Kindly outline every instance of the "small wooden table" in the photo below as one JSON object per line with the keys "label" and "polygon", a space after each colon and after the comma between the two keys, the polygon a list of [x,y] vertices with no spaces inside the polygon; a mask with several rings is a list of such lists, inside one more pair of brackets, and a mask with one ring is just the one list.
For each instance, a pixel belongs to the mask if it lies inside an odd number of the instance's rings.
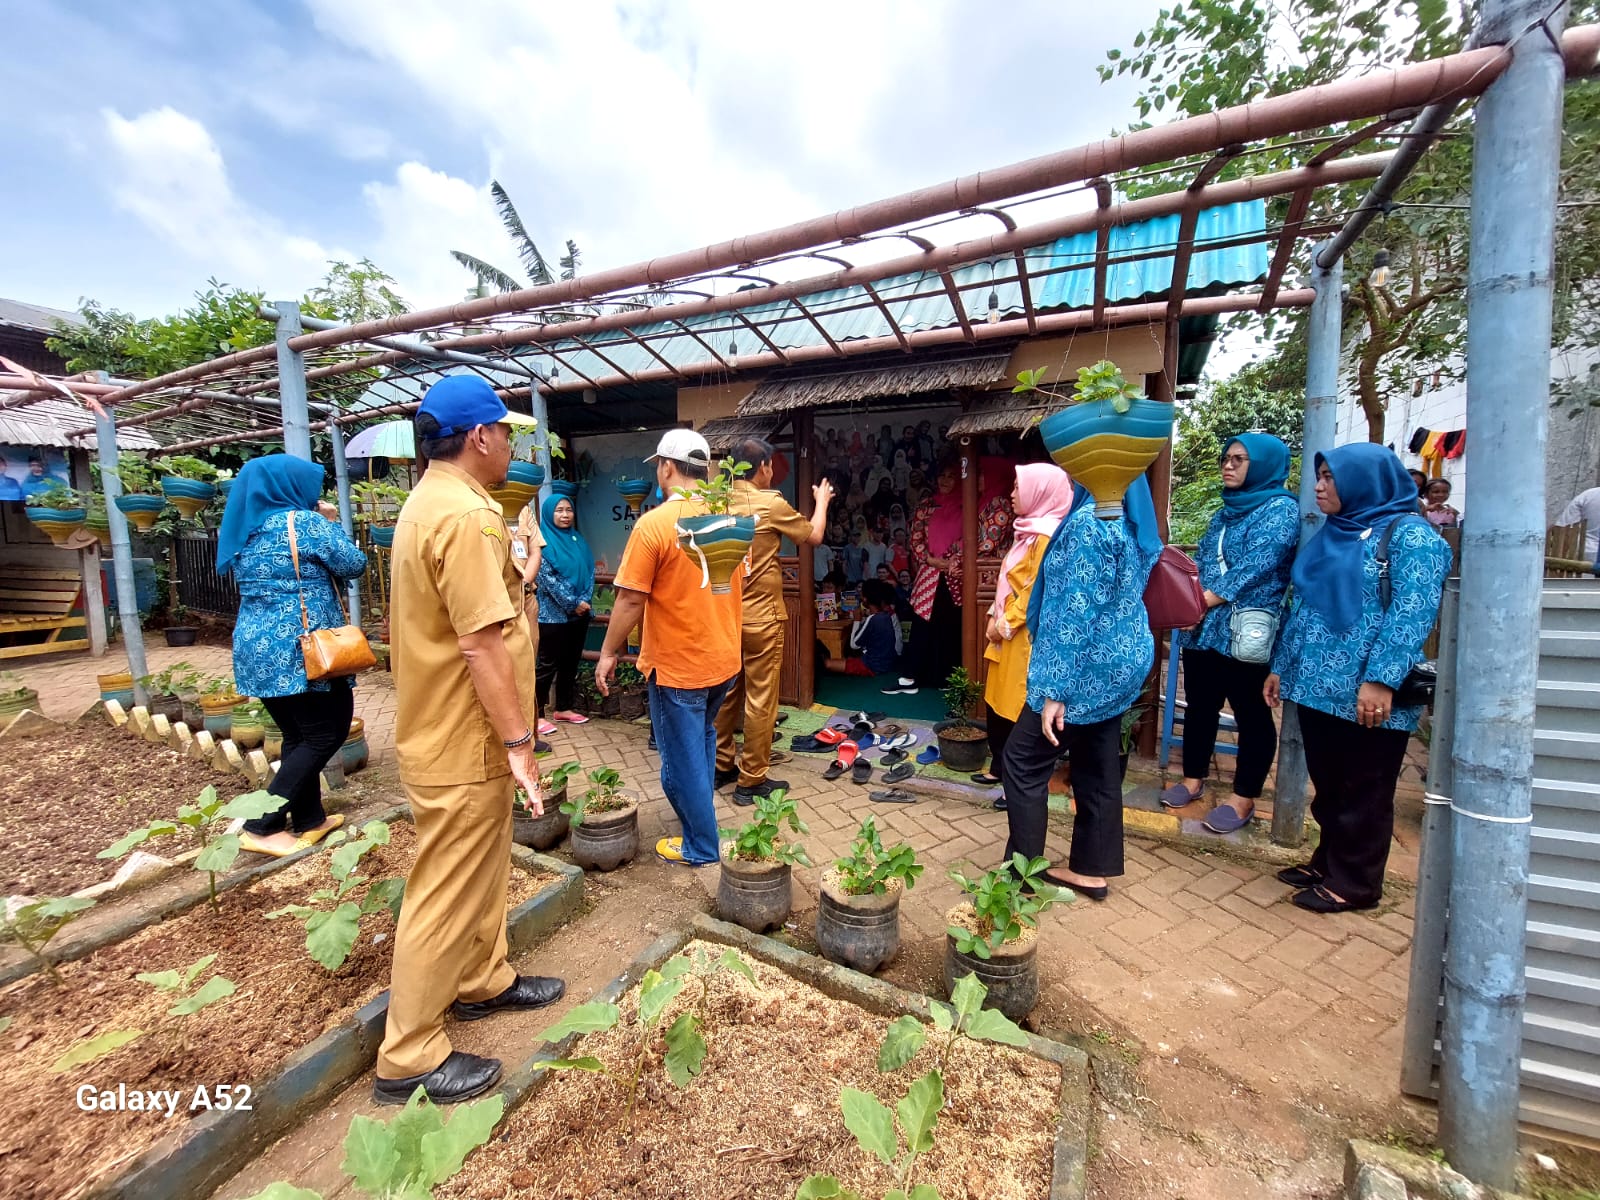
{"label": "small wooden table", "polygon": [[848,618],[842,618],[829,621],[817,621],[816,626],[816,637],[827,647],[830,658],[844,658],[844,642],[852,623]]}

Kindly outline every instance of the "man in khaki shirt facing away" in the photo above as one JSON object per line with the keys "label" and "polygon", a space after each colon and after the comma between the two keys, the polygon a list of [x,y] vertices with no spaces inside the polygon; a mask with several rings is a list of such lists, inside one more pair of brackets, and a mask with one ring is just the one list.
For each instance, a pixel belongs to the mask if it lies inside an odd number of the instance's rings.
{"label": "man in khaki shirt facing away", "polygon": [[[716,787],[738,780],[733,799],[736,804],[749,805],[776,788],[787,788],[787,782],[768,779],[773,732],[779,705],[779,681],[787,616],[779,556],[781,537],[787,537],[801,548],[820,545],[826,528],[828,507],[834,492],[826,479],[813,488],[814,514],[808,522],[778,492],[769,490],[773,476],[774,447],[760,438],[748,438],[736,445],[733,460],[751,464],[747,477],[735,481],[730,513],[756,516],[756,529],[744,585],[741,634],[742,672],[733,682],[717,715]],[[744,733],[743,748],[736,753],[735,730],[742,716]]]}
{"label": "man in khaki shirt facing away", "polygon": [[417,834],[417,849],[396,931],[386,1034],[380,1050],[373,1096],[380,1103],[403,1104],[419,1085],[436,1104],[480,1096],[501,1078],[501,1062],[453,1050],[443,1028],[447,1009],[460,1021],[549,1005],[565,991],[560,979],[517,975],[507,961],[506,916],[514,788],[524,788],[536,815],[540,810],[532,722],[533,651],[522,603],[522,571],[510,553],[510,532],[487,488],[503,482],[510,459],[509,424],[532,424],[532,418],[512,413],[480,376],[455,375],[431,386],[415,417],[417,444],[430,464],[400,512],[393,545],[391,587],[391,663],[397,699],[396,751]]}

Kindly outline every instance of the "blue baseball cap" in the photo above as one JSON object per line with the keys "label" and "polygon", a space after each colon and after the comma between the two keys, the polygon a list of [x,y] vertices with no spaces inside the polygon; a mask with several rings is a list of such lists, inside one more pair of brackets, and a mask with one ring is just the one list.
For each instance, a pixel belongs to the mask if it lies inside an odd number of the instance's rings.
{"label": "blue baseball cap", "polygon": [[498,423],[529,427],[537,426],[537,420],[531,416],[510,411],[488,381],[477,375],[460,374],[449,376],[435,383],[427,390],[417,414],[431,416],[440,425],[435,437],[446,438],[467,432],[476,426]]}

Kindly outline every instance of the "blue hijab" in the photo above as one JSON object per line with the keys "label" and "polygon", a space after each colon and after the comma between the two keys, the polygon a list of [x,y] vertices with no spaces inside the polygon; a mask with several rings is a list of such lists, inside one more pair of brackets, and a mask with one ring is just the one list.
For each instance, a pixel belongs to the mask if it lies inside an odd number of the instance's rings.
{"label": "blue hijab", "polygon": [[574,584],[576,593],[583,599],[591,599],[594,591],[594,559],[586,539],[577,531],[574,506],[574,526],[563,531],[554,522],[555,509],[563,499],[572,505],[571,497],[553,492],[542,501],[539,511],[539,525],[546,544],[541,565],[547,565],[555,574]]}
{"label": "blue hijab", "polygon": [[1325,464],[1333,476],[1341,506],[1340,511],[1325,518],[1324,524],[1299,552],[1292,570],[1293,589],[1299,601],[1317,611],[1331,630],[1340,631],[1352,628],[1362,613],[1364,541],[1379,535],[1396,517],[1417,513],[1416,486],[1396,454],[1381,445],[1364,442],[1337,447],[1315,457],[1316,470]]}
{"label": "blue hijab", "polygon": [[1270,500],[1285,496],[1296,498],[1285,487],[1291,463],[1289,448],[1279,438],[1263,433],[1245,433],[1230,439],[1224,447],[1224,455],[1233,444],[1240,444],[1250,458],[1245,479],[1241,487],[1222,489],[1223,508],[1221,514],[1224,524],[1234,524]]}
{"label": "blue hijab", "polygon": [[229,492],[218,536],[217,569],[222,574],[230,574],[235,560],[250,539],[272,515],[282,512],[315,510],[323,487],[324,467],[287,454],[274,454],[254,459],[244,464]]}
{"label": "blue hijab", "polygon": [[[1163,547],[1151,490],[1146,477],[1141,474],[1128,487],[1123,499],[1123,517],[1128,535],[1141,552],[1153,560]],[[1051,539],[1051,544],[1063,534],[1081,509],[1094,503],[1095,499],[1085,486],[1073,481],[1074,497],[1072,505]],[[1036,638],[1045,589],[1036,585],[1030,594],[1026,622],[1030,635]],[[1040,564],[1048,558],[1050,551],[1048,547]]]}

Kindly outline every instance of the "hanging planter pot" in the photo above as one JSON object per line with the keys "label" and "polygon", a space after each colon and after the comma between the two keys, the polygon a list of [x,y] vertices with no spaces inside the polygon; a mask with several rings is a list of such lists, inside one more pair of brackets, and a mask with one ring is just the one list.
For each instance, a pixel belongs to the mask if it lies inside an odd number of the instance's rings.
{"label": "hanging planter pot", "polygon": [[85,528],[94,533],[103,549],[109,549],[111,545],[110,525],[108,515],[104,509],[97,509],[89,512],[85,520]]}
{"label": "hanging planter pot", "polygon": [[1176,409],[1174,405],[1139,397],[1132,399],[1126,412],[1118,412],[1110,400],[1075,404],[1040,421],[1039,432],[1053,460],[1090,491],[1096,502],[1096,515],[1106,520],[1122,517],[1122,500],[1128,486],[1154,461],[1170,437]]}
{"label": "hanging planter pot", "polygon": [[140,531],[148,531],[154,524],[166,503],[165,499],[158,495],[133,493],[120,495],[115,498],[115,504],[133,526]]}
{"label": "hanging planter pot", "polygon": [[545,478],[545,468],[540,464],[524,461],[512,461],[507,469],[507,484],[514,484],[538,489],[543,483]]}
{"label": "hanging planter pot", "polygon": [[283,735],[280,727],[278,727],[269,716],[262,719],[264,734],[262,748],[269,761],[275,761],[281,758]]}
{"label": "hanging planter pot", "polygon": [[161,478],[160,485],[164,496],[185,518],[192,519],[216,497],[217,485],[176,475],[168,475]]}
{"label": "hanging planter pot", "polygon": [[618,482],[617,487],[625,502],[629,513],[637,517],[641,511],[643,502],[652,489],[653,484],[643,479],[625,479]]}
{"label": "hanging planter pot", "polygon": [[162,631],[168,647],[187,647],[195,645],[199,631],[197,626],[168,626]]}
{"label": "hanging planter pot", "polygon": [[340,750],[340,758],[345,774],[352,774],[364,768],[369,763],[370,751],[365,735],[363,718],[354,718],[348,735]]}
{"label": "hanging planter pot", "polygon": [[706,514],[680,519],[676,526],[681,549],[699,563],[702,576],[701,587],[709,586],[712,594],[730,594],[733,574],[749,553],[755,531],[755,517],[726,514]]}
{"label": "hanging planter pot", "polygon": [[492,490],[490,494],[500,505],[508,524],[517,520],[523,508],[536,498],[539,489],[536,485],[508,482],[500,488]]}
{"label": "hanging planter pot", "polygon": [[571,499],[576,497],[578,490],[578,485],[570,480],[556,479],[551,482],[551,489],[553,494]]}
{"label": "hanging planter pot", "polygon": [[25,505],[25,514],[30,522],[46,534],[56,546],[64,546],[72,535],[83,528],[88,514],[86,508],[54,508],[30,505]]}
{"label": "hanging planter pot", "polygon": [[229,477],[218,479],[216,486],[217,490],[217,495],[225,501],[230,492],[234,481],[234,477]]}
{"label": "hanging planter pot", "polygon": [[368,532],[369,538],[373,546],[387,550],[392,548],[396,525],[368,525]]}

